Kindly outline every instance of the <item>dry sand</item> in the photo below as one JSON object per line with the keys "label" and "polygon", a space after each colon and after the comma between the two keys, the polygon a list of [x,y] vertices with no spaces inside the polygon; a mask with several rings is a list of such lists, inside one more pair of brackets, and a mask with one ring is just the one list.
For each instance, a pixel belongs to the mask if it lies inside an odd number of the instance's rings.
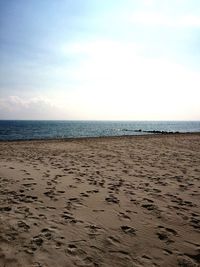
{"label": "dry sand", "polygon": [[103,138],[63,141],[0,142],[0,267],[33,267],[108,266],[140,267],[145,266],[174,266],[191,267],[200,265],[200,134],[181,134],[177,135]]}

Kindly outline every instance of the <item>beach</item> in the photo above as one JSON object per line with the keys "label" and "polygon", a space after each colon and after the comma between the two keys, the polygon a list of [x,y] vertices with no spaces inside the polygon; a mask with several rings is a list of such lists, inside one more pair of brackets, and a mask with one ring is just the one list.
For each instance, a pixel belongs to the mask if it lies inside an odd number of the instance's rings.
{"label": "beach", "polygon": [[200,133],[193,134],[180,134],[90,138],[58,140],[21,141],[13,142],[0,142],[0,267],[63,267],[84,266],[101,267],[121,266],[125,267],[160,266],[178,266],[187,267],[200,266]]}

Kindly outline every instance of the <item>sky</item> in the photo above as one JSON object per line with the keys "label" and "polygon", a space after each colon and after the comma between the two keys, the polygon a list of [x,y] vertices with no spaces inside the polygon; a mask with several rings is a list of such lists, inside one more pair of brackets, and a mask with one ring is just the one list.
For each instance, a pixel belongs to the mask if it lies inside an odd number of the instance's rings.
{"label": "sky", "polygon": [[200,0],[28,0],[0,0],[0,119],[43,119],[78,120],[200,120]]}

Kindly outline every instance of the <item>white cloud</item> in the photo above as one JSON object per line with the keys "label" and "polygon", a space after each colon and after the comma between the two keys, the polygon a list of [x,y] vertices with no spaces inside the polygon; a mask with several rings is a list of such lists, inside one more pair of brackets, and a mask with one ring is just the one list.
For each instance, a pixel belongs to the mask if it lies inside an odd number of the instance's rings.
{"label": "white cloud", "polygon": [[162,12],[152,12],[150,11],[146,12],[142,11],[140,12],[136,12],[129,16],[129,21],[132,23],[141,24],[147,26],[155,26],[174,27],[194,27],[199,28],[200,26],[200,16],[192,15],[193,14],[182,15],[178,15],[174,16],[166,14]]}
{"label": "white cloud", "polygon": [[188,27],[198,27],[199,29],[200,25],[200,16],[188,15],[180,17],[178,21],[178,25]]}
{"label": "white cloud", "polygon": [[90,42],[71,43],[63,47],[63,52],[66,55],[71,56],[78,59],[78,63],[65,70],[65,74],[72,79],[79,81],[91,81],[104,80],[108,82],[108,80],[117,78],[117,80],[134,70],[128,67],[136,68],[135,62],[138,61],[138,57],[141,53],[142,55],[143,47],[141,44],[133,42],[128,42],[109,40],[101,40],[90,41]]}
{"label": "white cloud", "polygon": [[126,60],[124,65],[120,60],[117,67],[115,64],[106,66],[102,65],[97,61],[95,66],[93,62],[86,62],[78,69],[74,70],[74,76],[81,80],[80,85],[77,86],[76,90],[64,94],[61,101],[65,102],[72,114],[76,114],[76,118],[83,119],[144,119],[190,119],[200,117],[199,103],[200,95],[199,91],[200,83],[199,73],[189,71],[182,66],[162,59],[143,59],[136,56],[134,62]]}
{"label": "white cloud", "polygon": [[10,110],[17,108],[28,108],[32,106],[33,105],[39,105],[37,104],[45,105],[43,104],[53,107],[56,105],[51,100],[45,97],[39,96],[38,97],[26,98],[21,97],[14,95],[16,96],[10,96],[6,98],[1,98],[0,101],[0,108],[6,108],[6,107]]}
{"label": "white cloud", "polygon": [[74,42],[69,43],[61,46],[61,52],[66,55],[76,55],[80,56],[82,53],[82,55],[93,56],[101,58],[102,54],[103,56],[108,55],[109,57],[114,56],[124,56],[124,55],[127,51],[132,54],[137,54],[143,48],[142,45],[135,42],[128,42],[118,41],[106,39],[97,39],[95,40],[88,41]]}
{"label": "white cloud", "polygon": [[161,119],[191,119],[195,116],[200,116],[199,103],[200,96],[199,92],[200,84],[200,76],[198,72],[191,71],[185,67],[172,61],[162,58],[146,58],[143,54],[143,47],[139,44],[130,42],[128,43],[116,41],[102,40],[91,41],[93,42],[72,43],[64,47],[64,53],[79,58],[79,62],[66,70],[66,75],[78,83],[72,91],[64,93],[62,99],[59,100],[64,107],[64,102],[75,116],[80,119]]}
{"label": "white cloud", "polygon": [[57,119],[61,118],[66,119],[67,117],[67,111],[62,109],[62,107],[52,99],[42,96],[38,96],[30,98],[18,96],[14,95],[16,96],[11,96],[4,98],[0,98],[0,109],[2,116],[1,115],[2,118],[17,119]]}
{"label": "white cloud", "polygon": [[120,57],[112,61],[113,57],[109,58],[107,64],[105,64],[105,57],[92,57],[70,71],[73,78],[79,81],[74,90],[62,89],[54,90],[46,96],[39,96],[30,98],[18,96],[11,96],[0,100],[0,111],[11,118],[36,119],[117,119],[143,120],[192,119],[200,119],[199,101],[200,97],[199,89],[200,87],[200,76],[198,72],[190,71],[187,68],[164,59],[147,59],[138,55],[133,55],[128,58],[129,51],[126,52],[127,57]]}

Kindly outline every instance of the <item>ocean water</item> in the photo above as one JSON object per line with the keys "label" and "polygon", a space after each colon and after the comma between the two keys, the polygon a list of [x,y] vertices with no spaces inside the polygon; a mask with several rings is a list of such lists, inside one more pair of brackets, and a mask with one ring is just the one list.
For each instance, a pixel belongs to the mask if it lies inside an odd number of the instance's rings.
{"label": "ocean water", "polygon": [[135,130],[150,131],[157,130],[155,131],[190,132],[200,132],[200,121],[36,121],[4,120],[0,120],[0,140],[21,140],[44,139],[71,138],[86,137],[112,136],[133,135],[148,134],[150,133],[139,132],[135,132]]}

